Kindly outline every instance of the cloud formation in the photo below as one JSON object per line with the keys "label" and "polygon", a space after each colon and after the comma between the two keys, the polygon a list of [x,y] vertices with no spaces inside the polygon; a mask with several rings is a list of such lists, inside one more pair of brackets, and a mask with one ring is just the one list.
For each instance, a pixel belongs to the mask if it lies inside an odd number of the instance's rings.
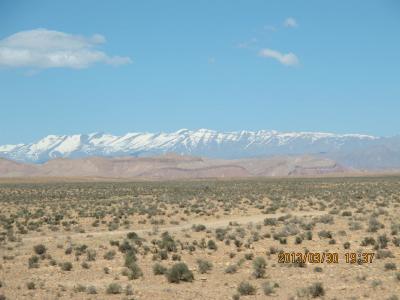
{"label": "cloud formation", "polygon": [[88,37],[44,29],[35,29],[31,30],[18,32],[1,40],[0,41],[0,66],[13,67],[27,67],[43,69],[46,68],[66,68],[79,69],[86,68],[95,63],[103,63],[116,66],[131,63],[132,61],[129,57],[111,56],[94,48],[97,46],[106,42],[105,37],[98,34]]}
{"label": "cloud formation", "polygon": [[285,18],[284,25],[286,27],[293,28],[298,27],[298,23],[297,22],[294,18],[290,17],[289,16],[286,20]]}
{"label": "cloud formation", "polygon": [[299,61],[296,55],[290,52],[290,53],[285,54],[275,50],[269,49],[263,49],[261,50],[260,50],[259,54],[261,57],[272,58],[278,61],[282,64],[288,66],[294,66],[299,64]]}

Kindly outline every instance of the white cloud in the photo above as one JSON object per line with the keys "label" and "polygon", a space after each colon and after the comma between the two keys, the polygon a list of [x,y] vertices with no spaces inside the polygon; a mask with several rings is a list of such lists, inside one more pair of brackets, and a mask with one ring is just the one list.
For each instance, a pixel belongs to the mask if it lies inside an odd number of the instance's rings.
{"label": "white cloud", "polygon": [[127,64],[132,62],[130,57],[110,56],[103,52],[95,49],[95,47],[106,42],[105,37],[98,34],[88,37],[44,29],[36,29],[34,30],[22,31],[0,40],[0,66],[13,67],[50,68],[58,68],[60,67],[78,69],[86,68],[95,63],[103,63],[113,65],[118,65]]}
{"label": "white cloud", "polygon": [[298,24],[296,20],[292,17],[287,17],[289,18],[285,19],[284,24],[285,27],[288,27],[293,28],[298,27]]}
{"label": "white cloud", "polygon": [[299,61],[296,55],[290,52],[290,53],[285,54],[275,50],[269,49],[261,49],[259,53],[260,56],[268,58],[272,58],[278,61],[282,64],[288,66],[293,66],[298,65]]}

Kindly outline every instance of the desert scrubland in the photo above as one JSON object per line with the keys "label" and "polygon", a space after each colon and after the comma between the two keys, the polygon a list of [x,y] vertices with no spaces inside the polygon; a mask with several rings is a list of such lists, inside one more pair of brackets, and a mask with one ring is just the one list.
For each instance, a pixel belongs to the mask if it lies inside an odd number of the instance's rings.
{"label": "desert scrubland", "polygon": [[[377,177],[249,179],[245,180],[211,180],[155,182],[75,182],[3,180],[0,185],[0,299],[269,299],[306,299],[313,298],[336,299],[396,299],[400,292],[400,176]],[[282,253],[317,253],[320,260],[329,254],[337,254],[338,262],[327,261],[314,262],[297,260],[281,262]],[[355,253],[357,261],[346,261],[346,253]]]}

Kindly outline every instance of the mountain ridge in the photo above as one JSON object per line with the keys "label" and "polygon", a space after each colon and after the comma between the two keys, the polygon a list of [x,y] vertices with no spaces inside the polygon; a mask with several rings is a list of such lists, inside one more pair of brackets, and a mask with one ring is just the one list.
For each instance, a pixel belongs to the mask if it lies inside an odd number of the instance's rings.
{"label": "mountain ridge", "polygon": [[188,155],[221,159],[236,159],[285,155],[314,155],[335,160],[348,167],[363,169],[383,169],[400,167],[400,136],[380,137],[362,134],[341,134],[318,132],[279,132],[274,130],[242,131],[221,132],[207,129],[191,130],[185,129],[169,133],[131,132],[121,136],[104,133],[100,133],[65,135],[49,135],[36,142],[28,144],[4,145],[0,146],[0,156],[11,160],[28,163],[42,163],[57,158],[80,158],[94,156],[107,157],[130,156],[136,157],[155,156],[173,152],[183,155]]}

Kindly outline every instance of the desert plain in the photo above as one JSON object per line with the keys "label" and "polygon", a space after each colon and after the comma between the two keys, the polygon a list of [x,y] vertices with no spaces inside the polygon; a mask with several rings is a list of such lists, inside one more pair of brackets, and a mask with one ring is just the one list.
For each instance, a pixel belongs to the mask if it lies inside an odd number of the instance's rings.
{"label": "desert plain", "polygon": [[[0,183],[0,299],[231,299],[398,299],[400,292],[400,176],[351,177],[294,178],[263,178],[215,180],[137,181],[61,179],[2,179]],[[338,253],[338,263],[299,261],[279,263],[280,253],[310,253]],[[359,260],[355,263],[346,262],[346,253],[374,253],[370,263]]]}

